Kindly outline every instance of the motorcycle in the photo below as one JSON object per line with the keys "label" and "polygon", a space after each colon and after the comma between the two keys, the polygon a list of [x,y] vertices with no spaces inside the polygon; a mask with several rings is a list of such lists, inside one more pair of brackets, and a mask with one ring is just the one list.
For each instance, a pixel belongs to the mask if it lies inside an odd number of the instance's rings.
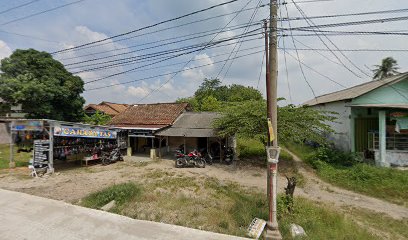
{"label": "motorcycle", "polygon": [[225,154],[225,158],[224,160],[227,165],[228,165],[232,164],[234,157],[234,153],[233,148],[229,147],[227,149],[226,147]]}
{"label": "motorcycle", "polygon": [[101,158],[102,165],[107,165],[111,163],[113,163],[119,161],[123,161],[123,157],[121,153],[119,148],[117,147],[110,152],[103,152]]}
{"label": "motorcycle", "polygon": [[176,168],[187,167],[194,167],[205,168],[206,161],[205,160],[202,156],[202,155],[199,151],[195,150],[186,155],[180,150],[177,150],[176,153],[176,157],[175,166]]}

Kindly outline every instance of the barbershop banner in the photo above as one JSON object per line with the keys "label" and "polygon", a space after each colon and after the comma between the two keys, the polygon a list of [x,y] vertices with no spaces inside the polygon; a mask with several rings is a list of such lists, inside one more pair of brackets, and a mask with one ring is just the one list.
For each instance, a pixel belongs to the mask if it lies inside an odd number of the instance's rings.
{"label": "barbershop banner", "polygon": [[55,126],[54,129],[54,136],[76,137],[95,138],[116,139],[117,135],[116,131],[108,130],[97,129],[85,128],[71,127],[59,126]]}

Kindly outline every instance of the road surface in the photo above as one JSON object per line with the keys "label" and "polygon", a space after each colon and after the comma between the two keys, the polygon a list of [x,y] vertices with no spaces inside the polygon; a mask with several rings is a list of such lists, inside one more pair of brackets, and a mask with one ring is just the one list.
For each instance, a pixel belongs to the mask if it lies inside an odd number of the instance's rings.
{"label": "road surface", "polygon": [[128,240],[173,239],[193,239],[197,240],[206,239],[229,240],[242,238],[178,226],[161,223],[147,221],[137,220],[126,217],[97,210],[85,208],[53,200],[30,195],[23,193],[9,191],[0,189],[0,239],[3,240],[38,240],[53,239],[76,240],[94,239],[101,240],[124,239]]}

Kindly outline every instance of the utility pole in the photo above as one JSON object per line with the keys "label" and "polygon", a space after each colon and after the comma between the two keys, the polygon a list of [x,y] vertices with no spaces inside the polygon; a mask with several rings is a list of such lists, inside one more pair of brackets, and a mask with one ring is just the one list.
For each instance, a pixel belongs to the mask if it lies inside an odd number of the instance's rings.
{"label": "utility pole", "polygon": [[[271,122],[271,126],[269,129],[268,139],[267,153],[268,157],[268,177],[267,181],[268,189],[269,217],[267,227],[266,239],[282,239],[278,228],[277,215],[277,178],[278,162],[280,150],[278,147],[277,124],[277,78],[278,74],[277,43],[277,16],[278,4],[277,0],[270,0],[270,18],[269,41],[269,51],[267,63],[267,77],[266,82],[267,90],[266,88],[267,98],[268,118]],[[270,145],[272,139],[272,148]]]}

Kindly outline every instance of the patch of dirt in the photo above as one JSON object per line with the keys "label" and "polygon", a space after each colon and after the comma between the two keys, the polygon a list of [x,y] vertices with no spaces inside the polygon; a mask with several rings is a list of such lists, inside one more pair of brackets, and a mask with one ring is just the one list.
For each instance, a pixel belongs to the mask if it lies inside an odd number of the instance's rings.
{"label": "patch of dirt", "polygon": [[[132,162],[118,162],[109,166],[94,165],[86,167],[77,167],[59,171],[55,174],[45,177],[34,178],[28,177],[29,173],[28,168],[20,168],[17,170],[5,170],[0,173],[0,188],[17,191],[39,196],[72,203],[76,203],[82,198],[93,192],[101,190],[111,185],[118,184],[130,181],[141,182],[148,182],[152,178],[158,178],[166,176],[185,177],[191,177],[198,178],[203,182],[207,177],[216,178],[222,182],[234,182],[246,187],[260,190],[266,192],[266,169],[259,167],[242,167],[231,165],[214,164],[203,168],[174,168],[174,161],[168,160],[155,161],[145,164],[136,164]],[[283,191],[284,184],[280,184],[279,191]],[[279,181],[286,183],[285,178],[279,178]],[[157,191],[163,191],[163,189],[157,189]],[[193,193],[186,193],[185,194],[190,195]]]}
{"label": "patch of dirt", "polygon": [[330,203],[342,211],[344,206],[348,206],[365,209],[376,212],[386,214],[395,219],[399,219],[408,218],[408,208],[394,204],[389,202],[364,195],[340,188],[325,182],[318,178],[313,169],[306,165],[299,157],[287,150],[286,151],[292,155],[297,164],[299,172],[307,179],[307,182],[303,188],[297,188],[294,194],[300,196],[320,202]]}

